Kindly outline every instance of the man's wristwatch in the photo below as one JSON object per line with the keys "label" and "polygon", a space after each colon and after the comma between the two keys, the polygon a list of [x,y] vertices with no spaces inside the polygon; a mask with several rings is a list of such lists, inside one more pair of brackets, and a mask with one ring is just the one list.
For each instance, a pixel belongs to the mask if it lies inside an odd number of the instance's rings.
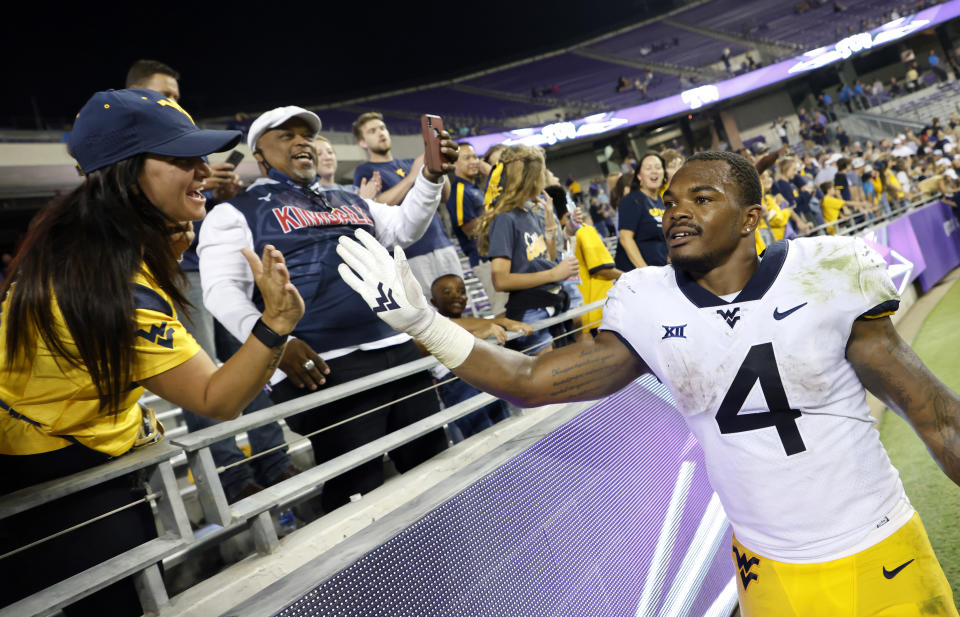
{"label": "man's wristwatch", "polygon": [[257,321],[252,329],[251,334],[269,348],[275,348],[283,346],[287,340],[289,335],[282,335],[275,332],[270,327],[266,325],[261,317]]}

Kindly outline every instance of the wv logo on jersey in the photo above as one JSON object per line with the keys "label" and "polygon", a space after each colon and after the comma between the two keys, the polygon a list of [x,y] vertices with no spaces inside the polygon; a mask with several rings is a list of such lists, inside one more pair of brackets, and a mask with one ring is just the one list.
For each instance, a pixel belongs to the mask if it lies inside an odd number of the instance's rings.
{"label": "wv logo on jersey", "polygon": [[136,335],[141,337],[152,343],[154,343],[172,350],[173,344],[173,338],[174,330],[171,328],[166,328],[167,322],[162,322],[161,324],[151,326],[149,333],[141,329],[137,331]]}
{"label": "wv logo on jersey", "polygon": [[675,326],[668,326],[662,325],[665,331],[665,332],[661,340],[672,338],[686,338],[684,331],[687,324]]}
{"label": "wv logo on jersey", "polygon": [[758,580],[758,574],[750,572],[752,566],[760,564],[758,557],[752,557],[748,560],[746,551],[742,556],[735,545],[733,551],[737,563],[738,571],[745,591],[750,582],[754,580]]}
{"label": "wv logo on jersey", "polygon": [[382,282],[380,282],[377,289],[380,296],[376,299],[378,303],[376,307],[373,307],[373,311],[377,313],[400,308],[399,304],[394,300],[392,289],[388,288],[386,294],[384,292],[384,286]]}
{"label": "wv logo on jersey", "polygon": [[740,319],[739,310],[740,312],[740,307],[735,307],[735,308],[728,310],[719,309],[716,311],[726,322],[732,329]]}

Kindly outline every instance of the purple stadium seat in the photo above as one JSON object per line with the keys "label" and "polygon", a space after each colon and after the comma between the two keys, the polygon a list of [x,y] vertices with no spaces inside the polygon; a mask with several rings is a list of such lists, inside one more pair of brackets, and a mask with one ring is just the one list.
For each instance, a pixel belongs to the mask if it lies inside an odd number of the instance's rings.
{"label": "purple stadium seat", "polygon": [[730,48],[733,56],[746,50],[746,47],[708,36],[695,33],[662,23],[652,23],[589,46],[589,50],[636,60],[666,63],[679,66],[699,67],[720,61],[723,48]]}

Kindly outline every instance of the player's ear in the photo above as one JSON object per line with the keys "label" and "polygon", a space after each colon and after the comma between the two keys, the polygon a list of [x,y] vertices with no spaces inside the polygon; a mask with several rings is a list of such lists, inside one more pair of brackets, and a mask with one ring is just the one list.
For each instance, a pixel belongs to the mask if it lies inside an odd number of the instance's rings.
{"label": "player's ear", "polygon": [[742,231],[743,235],[748,235],[753,233],[759,227],[760,222],[764,215],[762,206],[758,204],[743,207],[742,218]]}

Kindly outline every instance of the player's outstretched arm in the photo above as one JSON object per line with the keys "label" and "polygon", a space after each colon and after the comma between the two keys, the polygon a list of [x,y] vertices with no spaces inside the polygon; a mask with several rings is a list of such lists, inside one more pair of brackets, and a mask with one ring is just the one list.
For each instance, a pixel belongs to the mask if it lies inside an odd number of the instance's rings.
{"label": "player's outstretched arm", "polygon": [[608,332],[602,332],[593,340],[588,340],[565,346],[537,356],[530,356],[477,339],[463,363],[451,371],[475,387],[523,407],[532,407],[553,403],[596,399],[616,392],[644,373],[647,368],[616,336]]}
{"label": "player's outstretched arm", "polygon": [[342,236],[337,251],[345,263],[337,267],[341,276],[383,320],[396,329],[410,334],[458,376],[480,389],[523,406],[536,406],[549,403],[593,399],[615,392],[646,371],[645,365],[614,335],[603,331],[594,341],[581,342],[535,357],[529,356],[479,340],[464,329],[430,309],[401,249],[396,247],[393,256],[368,233],[358,229],[356,236],[360,243]]}
{"label": "player's outstretched arm", "polygon": [[912,425],[946,475],[960,486],[960,397],[932,374],[906,342],[901,339],[888,317],[871,321],[855,321],[845,354],[865,387]]}

